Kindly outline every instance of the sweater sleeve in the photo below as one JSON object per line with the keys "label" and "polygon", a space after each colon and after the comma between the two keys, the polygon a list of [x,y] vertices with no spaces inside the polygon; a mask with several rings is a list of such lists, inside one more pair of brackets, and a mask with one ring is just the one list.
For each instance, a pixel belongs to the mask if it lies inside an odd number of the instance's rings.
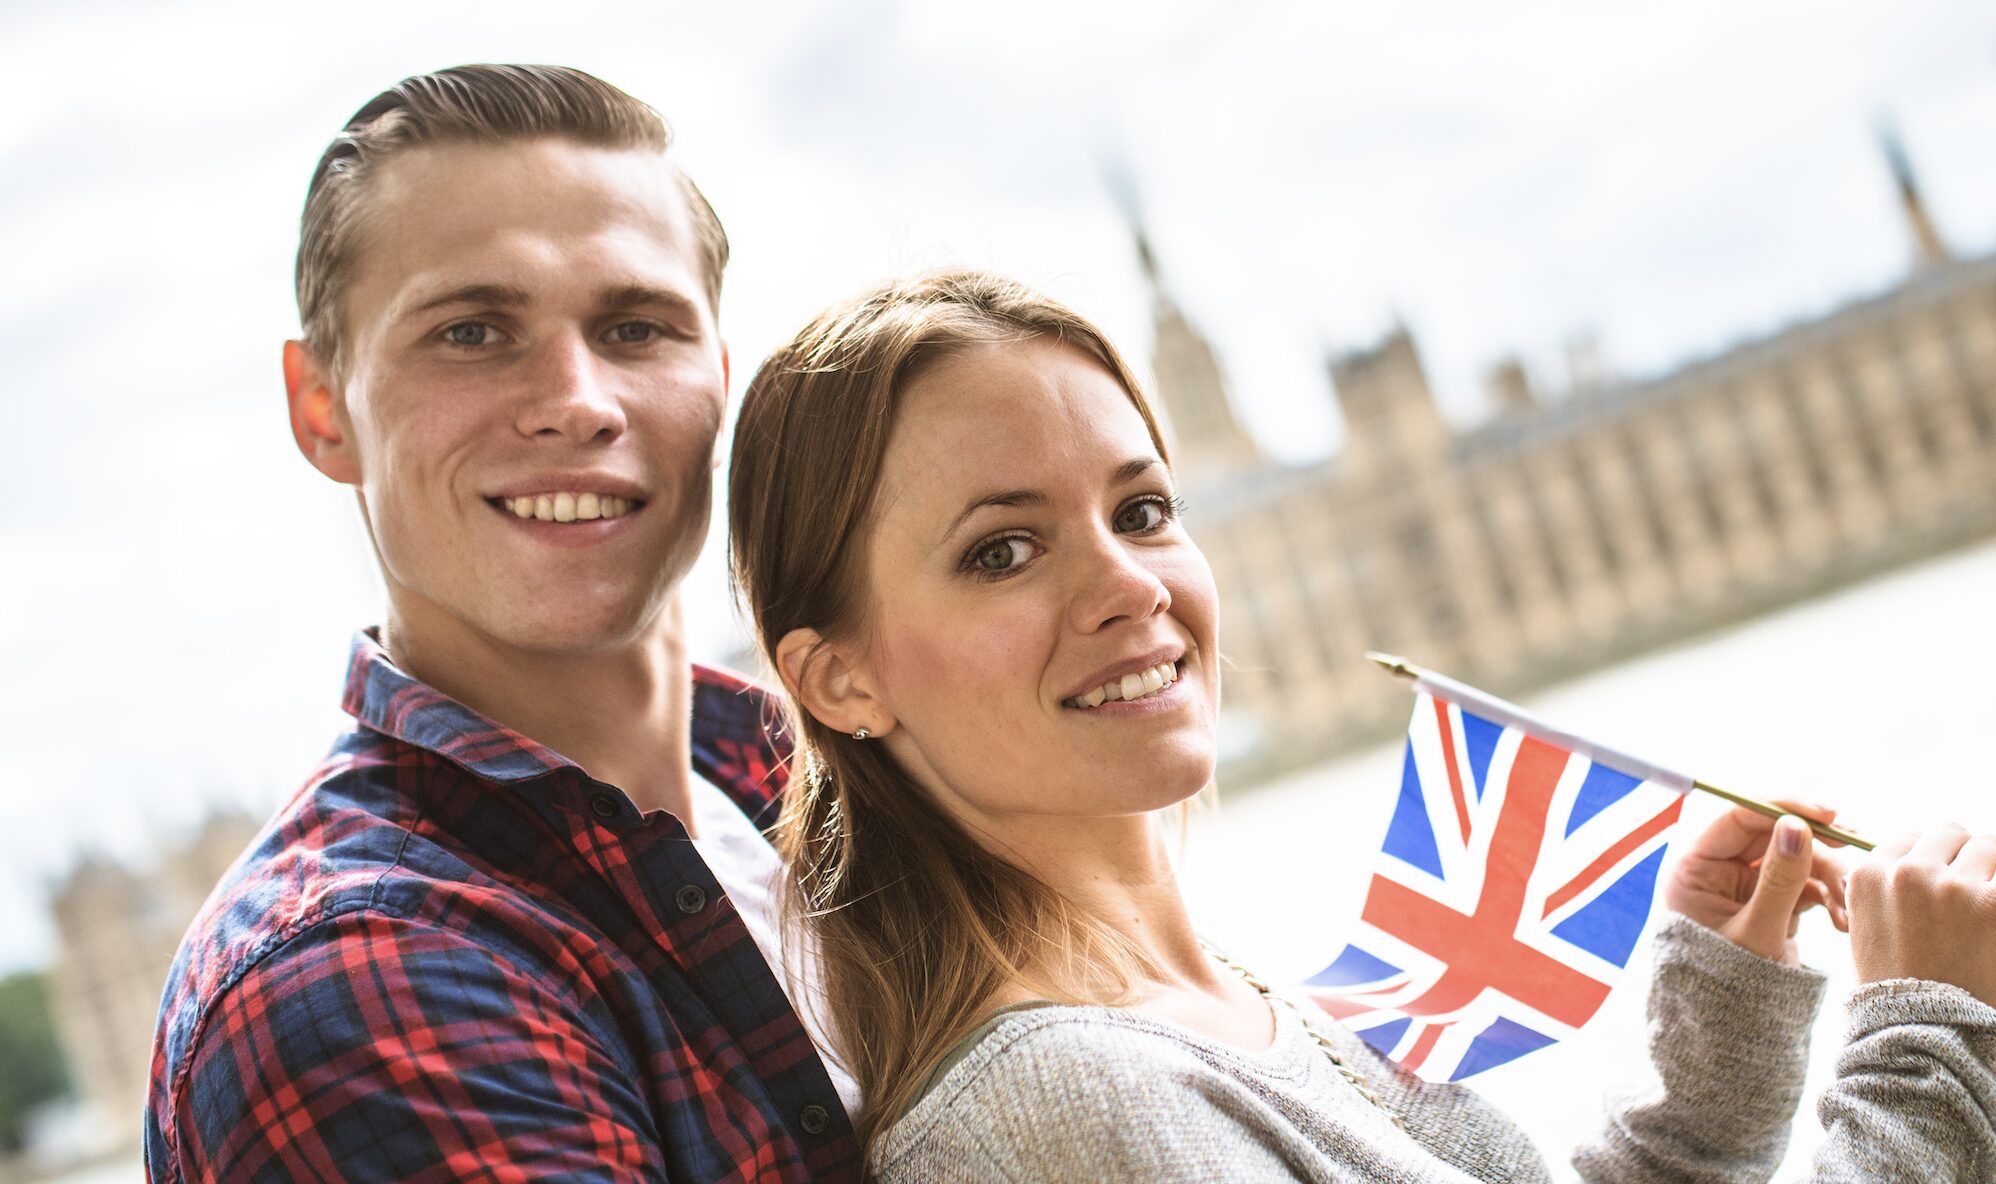
{"label": "sweater sleeve", "polygon": [[1848,1040],[1838,1060],[1836,1079],[1820,1099],[1817,1110],[1827,1136],[1816,1156],[1810,1184],[1901,1180],[1946,1183],[1996,1180],[1996,1010],[1958,987],[1920,980],[1893,980],[1862,986],[1848,1001]]}
{"label": "sweater sleeve", "polygon": [[1573,1165],[1588,1184],[1631,1184],[1670,1181],[1674,1184],[1756,1184],[1769,1178],[1783,1157],[1804,1084],[1810,1028],[1824,990],[1824,977],[1812,970],[1787,967],[1752,954],[1698,923],[1676,916],[1659,931],[1655,976],[1648,1004],[1648,1038],[1657,1084],[1643,1093],[1616,1100],[1600,1138],[1574,1152]]}
{"label": "sweater sleeve", "polygon": [[1309,1154],[1306,1146],[1283,1147],[1280,1136],[1248,1117],[1253,1102],[1223,1078],[1172,1052],[1168,1042],[1110,1025],[1063,1021],[1000,1026],[914,1111],[892,1128],[871,1154],[874,1178],[882,1184],[1061,1184],[1074,1181],[1136,1182],[1225,1180],[1232,1184],[1291,1184],[1304,1173],[1293,1156]]}

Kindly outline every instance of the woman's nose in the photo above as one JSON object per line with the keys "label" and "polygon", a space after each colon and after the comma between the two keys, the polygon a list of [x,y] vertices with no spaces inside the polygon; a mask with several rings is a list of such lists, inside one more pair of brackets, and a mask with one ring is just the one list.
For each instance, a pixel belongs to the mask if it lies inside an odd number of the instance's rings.
{"label": "woman's nose", "polygon": [[1123,620],[1142,620],[1169,610],[1171,603],[1170,589],[1147,561],[1147,555],[1118,536],[1112,535],[1095,543],[1082,561],[1072,602],[1072,625],[1079,631],[1088,634]]}

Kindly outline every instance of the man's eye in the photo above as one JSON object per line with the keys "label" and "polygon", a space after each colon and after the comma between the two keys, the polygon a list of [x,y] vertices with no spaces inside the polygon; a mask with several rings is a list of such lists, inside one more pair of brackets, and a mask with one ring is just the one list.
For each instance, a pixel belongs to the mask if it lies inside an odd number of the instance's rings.
{"label": "man's eye", "polygon": [[640,344],[648,342],[657,336],[657,327],[645,322],[627,322],[616,325],[611,331],[611,336],[614,341],[621,344]]}
{"label": "man's eye", "polygon": [[1028,540],[1016,537],[993,541],[982,546],[972,555],[972,565],[980,571],[993,572],[1008,570],[1032,558],[1031,546]]}
{"label": "man's eye", "polygon": [[1113,524],[1120,533],[1141,533],[1161,525],[1165,516],[1165,506],[1156,500],[1148,499],[1128,504],[1117,513]]}
{"label": "man's eye", "polygon": [[447,338],[454,345],[466,347],[475,347],[490,343],[493,332],[492,327],[475,321],[451,325],[446,331]]}

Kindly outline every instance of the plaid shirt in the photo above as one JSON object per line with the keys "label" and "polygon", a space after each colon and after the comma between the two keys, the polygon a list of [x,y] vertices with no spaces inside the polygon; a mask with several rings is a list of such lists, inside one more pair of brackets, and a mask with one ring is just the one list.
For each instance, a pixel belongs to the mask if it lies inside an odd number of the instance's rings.
{"label": "plaid shirt", "polygon": [[[663,811],[642,815],[624,793],[396,669],[369,634],[356,639],[344,704],[358,722],[219,885],[183,943],[168,980],[156,1041],[146,1127],[147,1170],[152,1181],[512,1180],[857,1181],[860,1151],[824,1067],[752,938],[678,820]],[[692,719],[693,769],[723,788],[758,825],[773,819],[784,770],[764,726],[764,694],[728,675],[696,667]]]}

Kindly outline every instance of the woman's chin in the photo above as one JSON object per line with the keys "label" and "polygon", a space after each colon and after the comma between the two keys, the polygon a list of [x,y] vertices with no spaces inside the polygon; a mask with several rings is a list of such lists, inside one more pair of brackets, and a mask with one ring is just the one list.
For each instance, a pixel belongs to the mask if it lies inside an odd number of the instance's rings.
{"label": "woman's chin", "polygon": [[1146,762],[1146,769],[1139,779],[1125,783],[1119,796],[1141,804],[1135,806],[1133,812],[1165,809],[1189,801],[1213,783],[1216,764],[1214,753],[1208,748],[1204,753],[1160,754],[1174,756],[1179,759],[1156,759]]}

